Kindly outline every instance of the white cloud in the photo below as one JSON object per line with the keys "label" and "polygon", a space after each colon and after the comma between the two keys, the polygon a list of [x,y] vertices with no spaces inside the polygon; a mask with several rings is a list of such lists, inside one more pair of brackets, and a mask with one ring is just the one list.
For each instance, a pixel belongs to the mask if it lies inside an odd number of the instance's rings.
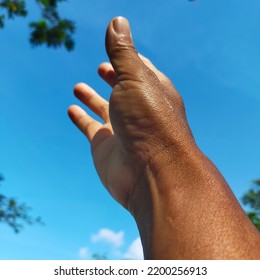
{"label": "white cloud", "polygon": [[83,259],[87,259],[88,257],[89,251],[87,247],[82,247],[81,249],[80,247],[79,253],[78,253],[80,258]]}
{"label": "white cloud", "polygon": [[143,251],[141,242],[140,237],[138,237],[132,242],[128,248],[127,252],[124,254],[124,258],[129,259],[137,260],[138,259],[143,259]]}
{"label": "white cloud", "polygon": [[92,235],[92,239],[91,237],[92,242],[97,242],[101,241],[112,245],[113,247],[118,248],[122,246],[124,242],[124,231],[115,232],[112,230],[105,228],[103,228],[99,230],[97,234]]}

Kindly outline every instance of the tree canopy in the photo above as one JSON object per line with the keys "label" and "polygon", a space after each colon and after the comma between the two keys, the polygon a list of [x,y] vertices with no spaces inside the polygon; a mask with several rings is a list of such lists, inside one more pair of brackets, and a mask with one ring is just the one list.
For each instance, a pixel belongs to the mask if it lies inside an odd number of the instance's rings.
{"label": "tree canopy", "polygon": [[[4,223],[10,226],[14,231],[14,232],[19,233],[22,228],[24,223],[31,224],[38,223],[42,223],[41,219],[40,217],[34,218],[29,215],[31,208],[29,207],[24,203],[20,203],[14,198],[13,197],[9,198],[2,194],[0,194],[0,223]],[[4,182],[4,177],[0,173],[0,184],[3,180]]]}
{"label": "tree canopy", "polygon": [[[62,2],[66,2],[66,0],[34,0],[36,4],[39,8],[41,12],[41,17],[38,21],[34,21],[29,23],[29,29],[31,30],[30,37],[30,42],[32,46],[36,46],[47,45],[45,46],[56,48],[64,46],[68,51],[72,51],[74,49],[75,43],[73,36],[75,32],[75,22],[71,20],[60,17],[58,10],[58,5]],[[4,28],[6,19],[15,19],[15,17],[25,17],[28,15],[27,2],[26,0],[0,0],[0,28]],[[196,0],[187,0],[191,2]]]}
{"label": "tree canopy", "polygon": [[[61,18],[58,11],[58,5],[60,2],[64,2],[67,0],[35,0],[35,2],[41,11],[41,17],[38,21],[34,21],[29,23],[29,27],[31,31],[30,36],[30,42],[32,46],[36,46],[45,45],[56,48],[64,46],[68,51],[73,50],[75,43],[73,39],[73,35],[75,31],[75,23],[68,19]],[[5,25],[6,19],[13,19],[16,17],[26,17],[28,14],[28,12],[25,0],[0,0],[0,28],[3,28]]]}
{"label": "tree canopy", "polygon": [[253,182],[252,186],[243,197],[242,200],[243,204],[248,206],[251,208],[250,209],[247,213],[248,216],[259,231],[260,231],[260,179],[256,180],[253,180]]}

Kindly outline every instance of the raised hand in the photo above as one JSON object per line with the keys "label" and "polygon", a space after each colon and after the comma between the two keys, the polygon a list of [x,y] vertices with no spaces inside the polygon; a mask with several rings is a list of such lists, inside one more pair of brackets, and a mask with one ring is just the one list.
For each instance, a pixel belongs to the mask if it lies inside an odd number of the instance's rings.
{"label": "raised hand", "polygon": [[91,144],[93,159],[98,173],[105,187],[118,202],[131,212],[137,223],[140,232],[145,258],[154,259],[241,259],[260,258],[260,236],[243,211],[223,177],[214,165],[200,150],[196,145],[186,119],[183,103],[181,98],[168,78],[155,68],[153,64],[135,50],[130,32],[129,25],[126,19],[119,17],[111,21],[107,29],[106,42],[106,48],[111,63],[102,63],[99,68],[99,74],[113,89],[109,102],[105,100],[88,85],[82,83],[75,86],[75,95],[90,109],[102,119],[104,124],[90,117],[81,107],[74,105],[69,108],[69,114],[72,120],[87,137]]}
{"label": "raised hand", "polygon": [[115,199],[128,209],[131,203],[132,195],[136,192],[135,188],[139,188],[138,195],[142,194],[140,182],[145,174],[145,168],[153,168],[153,160],[167,155],[169,147],[182,146],[188,141],[192,141],[191,134],[187,125],[182,100],[167,77],[157,70],[150,61],[136,52],[130,34],[128,23],[124,18],[118,18],[111,22],[107,30],[106,45],[108,54],[112,64],[106,63],[101,64],[99,68],[99,74],[113,89],[109,103],[86,84],[78,84],[75,88],[75,95],[90,109],[103,119],[104,125],[90,117],[84,110],[77,106],[69,107],[69,114],[72,120],[88,138],[91,143],[93,157],[97,171],[103,183]]}

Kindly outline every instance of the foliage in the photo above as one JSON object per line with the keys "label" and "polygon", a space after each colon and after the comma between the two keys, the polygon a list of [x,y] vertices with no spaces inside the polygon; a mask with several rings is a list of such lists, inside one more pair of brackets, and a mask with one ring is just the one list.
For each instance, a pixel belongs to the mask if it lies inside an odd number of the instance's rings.
{"label": "foliage", "polygon": [[[35,46],[46,45],[50,47],[56,48],[64,46],[68,51],[73,51],[75,43],[72,36],[75,31],[75,24],[72,20],[64,19],[60,18],[58,11],[58,4],[62,2],[66,2],[66,0],[34,0],[40,9],[42,18],[29,24],[29,28],[31,29],[30,40],[31,45],[35,47]],[[26,5],[26,0],[0,0],[0,25],[0,29],[4,27],[6,18],[5,14],[1,12],[1,10],[6,10],[7,18],[9,19],[13,19],[16,17],[27,17],[28,11]],[[191,2],[196,0],[187,0]]]}
{"label": "foliage", "polygon": [[[23,227],[23,223],[32,224],[36,223],[40,223],[42,224],[41,218],[40,217],[34,218],[32,217],[27,213],[32,209],[25,204],[26,203],[18,203],[16,199],[14,198],[8,198],[0,193],[0,223],[5,223],[11,227],[15,232],[15,233],[19,233],[20,231]],[[4,180],[4,178],[0,173],[0,182]]]}
{"label": "foliage", "polygon": [[242,198],[242,201],[244,205],[248,205],[250,208],[252,210],[247,213],[248,216],[259,231],[260,231],[260,179],[252,181],[254,182],[252,186],[248,191]]}
{"label": "foliage", "polygon": [[[23,16],[23,17],[27,15],[27,11],[26,9],[25,2],[20,0],[12,1],[10,0],[0,1],[0,7],[6,9],[7,11],[8,18],[12,19],[13,18],[16,16]],[[1,25],[4,26],[4,23],[5,15],[1,15]]]}
{"label": "foliage", "polygon": [[[58,3],[67,1],[65,0],[35,0],[36,3],[41,11],[41,16],[42,18],[29,24],[29,28],[31,29],[30,40],[31,45],[34,46],[46,45],[49,47],[57,48],[63,46],[69,51],[73,50],[74,46],[74,41],[72,37],[75,31],[75,23],[70,20],[61,18],[58,12]],[[27,16],[28,13],[25,0],[0,0],[0,10],[6,9],[8,19],[13,19],[18,16],[23,17]],[[6,18],[5,14],[0,14],[0,28],[4,27],[5,20]]]}

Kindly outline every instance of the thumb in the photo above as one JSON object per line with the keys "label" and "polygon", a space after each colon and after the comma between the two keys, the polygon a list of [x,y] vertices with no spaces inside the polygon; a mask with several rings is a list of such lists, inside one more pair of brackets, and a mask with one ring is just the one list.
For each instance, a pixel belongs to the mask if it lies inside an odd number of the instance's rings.
{"label": "thumb", "polygon": [[137,73],[137,69],[143,66],[143,64],[139,57],[137,52],[135,49],[132,39],[129,23],[125,18],[121,17],[117,17],[112,20],[108,26],[106,36],[106,49],[111,63],[117,75],[119,81],[122,80],[130,80],[135,79]]}

